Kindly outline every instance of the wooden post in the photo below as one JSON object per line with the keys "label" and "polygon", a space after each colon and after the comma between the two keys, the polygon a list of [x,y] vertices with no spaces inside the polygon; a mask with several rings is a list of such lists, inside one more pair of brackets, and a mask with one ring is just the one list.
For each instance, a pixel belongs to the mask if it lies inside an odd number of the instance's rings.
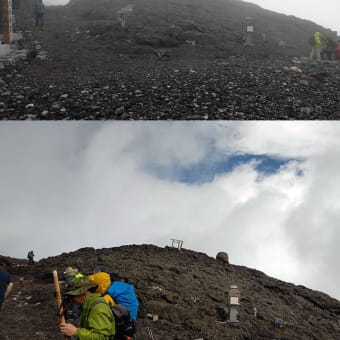
{"label": "wooden post", "polygon": [[2,18],[2,23],[3,39],[3,43],[5,44],[9,44],[10,42],[10,15],[9,0],[1,0],[2,2],[1,6]]}

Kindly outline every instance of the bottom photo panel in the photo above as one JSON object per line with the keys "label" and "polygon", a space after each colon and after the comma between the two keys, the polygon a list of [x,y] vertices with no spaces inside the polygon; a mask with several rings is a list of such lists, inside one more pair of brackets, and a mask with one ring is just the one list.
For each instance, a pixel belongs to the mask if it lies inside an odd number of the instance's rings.
{"label": "bottom photo panel", "polygon": [[0,126],[0,339],[122,339],[129,340],[314,339],[337,340],[340,336],[340,297],[338,261],[340,206],[340,123],[332,121],[154,121],[2,122]]}

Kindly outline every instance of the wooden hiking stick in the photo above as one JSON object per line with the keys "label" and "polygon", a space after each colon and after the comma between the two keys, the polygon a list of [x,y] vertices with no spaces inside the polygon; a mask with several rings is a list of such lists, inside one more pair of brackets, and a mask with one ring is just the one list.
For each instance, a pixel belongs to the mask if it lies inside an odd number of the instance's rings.
{"label": "wooden hiking stick", "polygon": [[[56,295],[60,320],[61,323],[66,323],[63,311],[62,300],[59,283],[58,275],[56,270],[53,270],[53,278]],[[68,337],[64,335],[64,339],[68,339]]]}

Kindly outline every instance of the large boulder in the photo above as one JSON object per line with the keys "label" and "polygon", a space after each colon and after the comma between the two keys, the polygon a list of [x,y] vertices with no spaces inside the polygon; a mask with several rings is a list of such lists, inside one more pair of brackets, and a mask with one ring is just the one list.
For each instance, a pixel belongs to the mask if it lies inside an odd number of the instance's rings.
{"label": "large boulder", "polygon": [[229,264],[229,257],[227,253],[225,252],[218,252],[216,256],[216,260],[222,264]]}

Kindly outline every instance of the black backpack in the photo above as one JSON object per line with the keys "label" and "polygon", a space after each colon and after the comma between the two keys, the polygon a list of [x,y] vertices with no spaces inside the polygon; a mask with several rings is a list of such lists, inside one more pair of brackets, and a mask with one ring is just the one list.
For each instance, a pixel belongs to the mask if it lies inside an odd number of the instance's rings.
{"label": "black backpack", "polygon": [[115,339],[123,339],[127,336],[131,337],[135,335],[136,331],[136,322],[131,318],[129,310],[122,305],[116,305],[112,307],[111,308],[112,312],[115,318],[116,328],[116,335]]}
{"label": "black backpack", "polygon": [[[131,317],[130,312],[127,308],[122,305],[117,305],[113,306],[109,305],[110,307],[115,320],[116,331],[115,340],[125,340],[127,336],[128,337],[132,337],[135,335],[136,331],[136,322]],[[91,307],[99,303],[107,303],[104,301],[96,300],[92,303]]]}

